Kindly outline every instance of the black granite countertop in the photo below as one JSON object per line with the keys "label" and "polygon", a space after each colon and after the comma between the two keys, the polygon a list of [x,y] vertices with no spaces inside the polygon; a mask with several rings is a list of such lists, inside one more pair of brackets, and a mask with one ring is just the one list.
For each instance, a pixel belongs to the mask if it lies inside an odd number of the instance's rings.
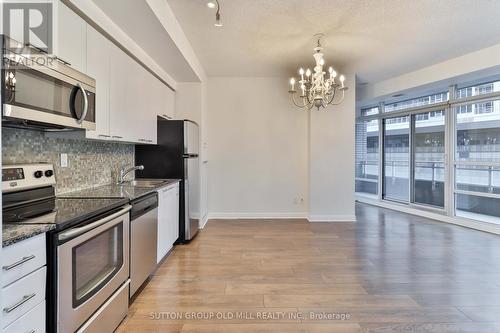
{"label": "black granite countertop", "polygon": [[44,201],[41,205],[40,209],[50,211],[50,213],[34,218],[24,218],[26,221],[19,217],[26,212],[13,210],[3,210],[2,241],[2,246],[5,247],[45,232],[50,231],[55,229],[60,230],[71,226],[85,219],[91,218],[107,210],[114,209],[126,204],[130,201],[138,198],[180,181],[179,179],[161,179],[163,182],[154,187],[143,187],[139,186],[110,184],[82,190],[67,193],[59,195],[56,199]]}
{"label": "black granite countertop", "polygon": [[26,239],[33,237],[51,230],[55,228],[55,225],[51,224],[32,224],[22,225],[6,224],[2,224],[2,247],[6,247]]}
{"label": "black granite countertop", "polygon": [[[128,198],[130,201],[156,191],[160,188],[162,188],[181,181],[178,179],[154,179],[163,181],[163,182],[153,187],[145,187],[129,185],[130,184],[124,185],[111,184],[65,193],[58,196],[60,198]],[[139,179],[148,181],[149,179]]]}
{"label": "black granite countertop", "polygon": [[2,215],[3,225],[53,225],[53,229],[60,230],[65,229],[77,224],[98,216],[108,211],[117,209],[129,203],[129,198],[51,198],[26,206],[18,206],[3,210]]}

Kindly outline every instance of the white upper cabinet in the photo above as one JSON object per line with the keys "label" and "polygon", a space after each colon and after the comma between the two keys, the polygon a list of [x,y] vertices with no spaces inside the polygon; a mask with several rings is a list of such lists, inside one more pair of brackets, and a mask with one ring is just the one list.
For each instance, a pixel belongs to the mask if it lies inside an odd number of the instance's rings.
{"label": "white upper cabinet", "polygon": [[163,96],[162,97],[163,92],[162,89],[163,83],[156,78],[157,77],[152,76],[151,85],[150,98],[152,102],[152,106],[150,110],[150,114],[155,118],[159,115],[163,115],[165,113],[162,106]]}
{"label": "white upper cabinet", "polygon": [[87,23],[62,2],[55,0],[54,5],[57,12],[54,39],[54,54],[64,61],[70,63],[72,67],[88,75],[96,80],[96,129],[83,132],[72,132],[55,134],[52,136],[82,138],[144,144],[157,144],[157,115],[163,115],[175,119],[175,93],[124,51]]}
{"label": "white upper cabinet", "polygon": [[158,103],[155,96],[155,86],[157,79],[153,75],[143,68],[143,73],[145,77],[145,81],[141,93],[140,93],[144,102],[140,109],[139,113],[141,121],[144,131],[142,135],[142,140],[146,143],[152,144],[156,144],[157,140],[157,122],[156,120],[157,114],[155,110],[158,109]]}
{"label": "white upper cabinet", "polygon": [[110,53],[111,59],[110,70],[110,118],[109,122],[110,126],[110,135],[112,140],[125,141],[129,141],[133,142],[133,133],[130,133],[130,128],[134,124],[130,124],[131,120],[131,109],[127,102],[131,99],[126,97],[130,89],[129,85],[132,83],[132,69],[133,61],[120,49],[117,46],[113,45]]}
{"label": "white upper cabinet", "polygon": [[138,63],[113,44],[111,55],[110,73],[109,116],[110,140],[144,144],[156,144],[157,136],[156,118],[151,115],[151,109],[155,102],[150,99],[152,79],[152,75],[148,72]]}
{"label": "white upper cabinet", "polygon": [[54,54],[61,60],[70,64],[74,68],[84,73],[86,72],[86,54],[87,56],[86,48],[87,40],[86,36],[87,32],[87,23],[79,16],[59,0],[54,2],[56,14],[54,37]]}
{"label": "white upper cabinet", "polygon": [[112,43],[92,27],[88,24],[87,29],[87,74],[96,80],[96,131],[90,130],[86,132],[87,138],[107,140],[105,139],[110,139],[110,78],[110,55]]}

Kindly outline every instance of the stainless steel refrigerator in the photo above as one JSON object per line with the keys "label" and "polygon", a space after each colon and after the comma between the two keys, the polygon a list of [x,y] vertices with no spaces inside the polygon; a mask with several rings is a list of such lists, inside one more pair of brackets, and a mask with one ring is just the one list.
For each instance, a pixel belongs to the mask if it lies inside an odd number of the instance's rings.
{"label": "stainless steel refrigerator", "polygon": [[178,242],[184,243],[190,241],[197,234],[198,230],[200,215],[199,157],[199,127],[196,122],[189,120],[167,120],[158,116],[157,125],[157,145],[136,145],[135,150],[136,165],[144,165],[144,170],[135,174],[139,178],[181,179],[180,187],[179,218],[179,237]]}

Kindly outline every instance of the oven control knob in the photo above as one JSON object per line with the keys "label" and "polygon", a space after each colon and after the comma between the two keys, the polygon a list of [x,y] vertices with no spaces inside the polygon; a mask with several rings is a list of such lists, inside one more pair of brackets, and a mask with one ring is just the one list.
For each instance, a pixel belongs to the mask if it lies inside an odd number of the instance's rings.
{"label": "oven control knob", "polygon": [[48,177],[52,177],[54,175],[54,171],[52,170],[46,170],[45,172],[45,176]]}
{"label": "oven control knob", "polygon": [[40,171],[35,171],[34,176],[36,178],[41,178],[43,176],[43,172],[39,170]]}

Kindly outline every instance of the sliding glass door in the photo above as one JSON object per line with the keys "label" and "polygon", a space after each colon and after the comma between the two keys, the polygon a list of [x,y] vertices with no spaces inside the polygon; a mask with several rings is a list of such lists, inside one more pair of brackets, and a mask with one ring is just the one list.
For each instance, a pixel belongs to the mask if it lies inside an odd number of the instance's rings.
{"label": "sliding glass door", "polygon": [[390,118],[384,119],[383,153],[384,171],[383,198],[387,200],[444,208],[445,182],[445,115],[444,111],[430,111],[408,116]]}
{"label": "sliding glass door", "polygon": [[383,158],[384,168],[383,191],[383,198],[389,200],[403,202],[408,202],[409,198],[409,183],[410,171],[409,167],[410,155],[410,116],[404,116],[402,117],[397,117],[384,119],[383,123],[384,127],[383,132]]}
{"label": "sliding glass door", "polygon": [[467,104],[455,108],[456,135],[455,154],[455,211],[457,216],[500,224],[500,100],[491,100],[483,102]]}
{"label": "sliding glass door", "polygon": [[379,159],[379,123],[378,119],[373,119],[375,120],[363,121],[356,123],[356,158],[355,181],[355,186],[356,192],[371,195],[377,195],[378,191]]}
{"label": "sliding glass door", "polygon": [[412,203],[444,208],[445,186],[445,110],[440,111],[433,111],[412,115],[412,126],[413,130],[412,139],[413,146],[412,157],[413,164],[412,183]]}

